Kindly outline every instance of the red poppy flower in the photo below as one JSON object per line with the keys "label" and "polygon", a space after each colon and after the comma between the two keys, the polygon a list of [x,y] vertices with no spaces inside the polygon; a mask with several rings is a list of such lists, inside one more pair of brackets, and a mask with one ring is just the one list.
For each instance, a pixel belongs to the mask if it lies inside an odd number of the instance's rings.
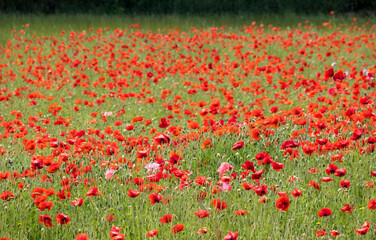
{"label": "red poppy flower", "polygon": [[295,188],[294,191],[293,189],[291,193],[294,198],[299,198],[301,196],[302,192],[302,191]]}
{"label": "red poppy flower", "polygon": [[140,194],[141,193],[135,190],[129,189],[127,195],[132,198],[135,198],[138,197]]}
{"label": "red poppy flower", "polygon": [[317,139],[316,142],[320,145],[326,145],[328,141],[328,139],[324,138],[322,139]]}
{"label": "red poppy flower", "polygon": [[275,162],[273,160],[272,164],[272,168],[276,171],[279,172],[282,168],[283,170],[284,164]]}
{"label": "red poppy flower", "polygon": [[287,192],[277,192],[278,196],[282,197],[283,196],[289,197],[288,196]]}
{"label": "red poppy flower", "polygon": [[281,150],[283,150],[287,148],[295,148],[299,146],[300,144],[298,142],[292,141],[284,141],[286,142],[282,143],[281,148]]}
{"label": "red poppy flower", "polygon": [[341,180],[340,183],[340,187],[343,188],[349,188],[351,186],[350,181],[351,180]]}
{"label": "red poppy flower", "polygon": [[259,203],[264,204],[266,203],[267,199],[267,198],[264,194],[263,197],[262,195],[258,201]]}
{"label": "red poppy flower", "polygon": [[161,219],[160,217],[160,222],[163,223],[170,223],[172,220],[172,215],[171,214],[168,214],[164,215]]}
{"label": "red poppy flower", "polygon": [[355,232],[360,235],[365,235],[368,231],[370,227],[369,221],[366,221],[362,226],[360,229],[356,229]]}
{"label": "red poppy flower", "polygon": [[10,191],[6,191],[0,194],[0,199],[4,200],[5,201],[10,201],[13,197],[14,199],[14,196],[12,192]]}
{"label": "red poppy flower", "polygon": [[144,182],[143,178],[137,177],[136,176],[133,180],[133,181],[136,185],[140,185],[139,186],[144,184]]}
{"label": "red poppy flower", "polygon": [[346,169],[342,168],[344,169],[336,169],[335,172],[335,176],[341,177],[346,175]]}
{"label": "red poppy flower", "polygon": [[110,222],[114,221],[114,215],[107,215],[107,221]]}
{"label": "red poppy flower", "polygon": [[250,171],[255,172],[254,163],[250,161],[249,162],[248,160],[243,163],[245,164],[242,164],[242,168],[246,170],[252,170]]}
{"label": "red poppy flower", "polygon": [[265,195],[266,195],[267,191],[267,187],[269,186],[265,185],[262,185],[260,186],[255,186],[253,189],[256,194],[260,196]]}
{"label": "red poppy flower", "polygon": [[264,164],[264,165],[268,164],[272,162],[272,158],[271,157],[268,153],[264,152],[260,152],[258,153],[257,153],[255,157],[258,163],[258,165]]}
{"label": "red poppy flower", "polygon": [[376,210],[376,199],[373,199],[369,201],[368,204],[368,209],[372,210]]}
{"label": "red poppy flower", "polygon": [[53,227],[54,225],[52,223],[52,219],[49,215],[45,214],[46,215],[40,215],[39,218],[39,222],[44,224],[47,227]]}
{"label": "red poppy flower", "polygon": [[160,120],[159,124],[160,122],[159,127],[162,128],[167,128],[171,123],[171,121],[166,119],[167,118],[161,118],[161,122]]}
{"label": "red poppy flower", "polygon": [[316,231],[317,238],[318,237],[327,235],[327,232],[324,230],[318,230],[320,231]]}
{"label": "red poppy flower", "polygon": [[49,196],[43,195],[41,196],[40,196],[34,199],[34,201],[33,201],[36,206],[39,206],[39,204],[45,201],[48,197]]}
{"label": "red poppy flower", "polygon": [[148,156],[148,152],[150,151],[146,150],[140,150],[136,152],[136,158],[147,158]]}
{"label": "red poppy flower", "polygon": [[232,150],[236,150],[240,149],[244,147],[244,142],[243,141],[235,143],[232,149]]}
{"label": "red poppy flower", "polygon": [[210,202],[211,206],[212,204],[214,208],[215,206],[215,211],[221,211],[225,209],[226,209],[227,205],[228,204],[224,201],[219,200],[221,199],[214,199]]}
{"label": "red poppy flower", "polygon": [[198,218],[205,218],[209,216],[210,216],[210,212],[209,214],[205,209],[202,209],[194,213]]}
{"label": "red poppy flower", "polygon": [[340,234],[339,232],[335,230],[331,230],[330,232],[332,237],[336,237],[341,235]]}
{"label": "red poppy flower", "polygon": [[197,176],[194,181],[196,184],[203,186],[207,183],[206,177],[204,176]]}
{"label": "red poppy flower", "polygon": [[42,202],[38,205],[38,209],[41,211],[45,211],[43,210],[48,209],[48,211],[50,211],[54,204],[55,203],[45,201],[43,202]]}
{"label": "red poppy flower", "polygon": [[258,171],[253,174],[252,175],[252,180],[256,180],[261,179],[262,174],[264,173],[265,169],[262,169]]}
{"label": "red poppy flower", "polygon": [[233,232],[229,231],[227,235],[222,239],[225,240],[237,240],[238,234],[238,232]]}
{"label": "red poppy flower", "polygon": [[50,173],[54,173],[59,169],[60,165],[60,163],[54,163],[52,164],[48,167],[47,167],[46,171]]}
{"label": "red poppy flower", "polygon": [[349,212],[351,215],[354,208],[352,204],[351,205],[349,204],[345,204],[343,208],[341,208],[341,211],[344,212]]}
{"label": "red poppy flower", "polygon": [[326,70],[324,76],[325,76],[325,80],[327,80],[333,76],[334,75],[334,71],[333,68],[329,68],[331,69]]}
{"label": "red poppy flower", "polygon": [[338,168],[336,165],[332,164],[331,164],[325,169],[327,170],[325,170],[328,175],[335,173]]}
{"label": "red poppy flower", "polygon": [[88,240],[88,238],[87,234],[79,234],[76,236],[76,240]]}
{"label": "red poppy flower", "polygon": [[177,224],[172,227],[172,231],[175,235],[176,234],[184,229],[184,225],[182,224]]}
{"label": "red poppy flower", "polygon": [[120,235],[121,228],[114,226],[113,226],[110,231],[110,238],[115,239],[113,238],[117,236]]}
{"label": "red poppy flower", "polygon": [[159,230],[154,229],[152,230],[147,232],[147,236],[150,237],[154,237],[158,234]]}
{"label": "red poppy flower", "polygon": [[90,188],[86,194],[89,198],[96,196],[102,195],[101,194],[101,193],[98,189],[97,187],[94,187]]}
{"label": "red poppy flower", "polygon": [[59,213],[56,216],[56,221],[58,225],[68,225],[70,222],[70,217],[66,215]]}
{"label": "red poppy flower", "polygon": [[206,234],[207,233],[207,229],[200,229],[196,232],[199,234]]}
{"label": "red poppy flower", "polygon": [[163,200],[162,196],[156,193],[151,193],[153,194],[150,194],[148,198],[150,201],[151,205],[155,205],[153,204],[158,203],[162,201],[163,201]]}
{"label": "red poppy flower", "polygon": [[167,135],[163,133],[161,133],[153,137],[153,139],[156,143],[160,145],[165,144],[170,142],[170,137]]}
{"label": "red poppy flower", "polygon": [[245,210],[239,210],[234,212],[236,213],[234,214],[241,216],[245,215],[246,213],[247,215],[247,211]]}
{"label": "red poppy flower", "polygon": [[322,209],[318,211],[318,215],[319,217],[330,216],[332,214],[332,210],[328,208],[322,208]]}
{"label": "red poppy flower", "polygon": [[285,211],[285,213],[288,209],[290,205],[290,202],[288,197],[284,196],[283,196],[279,198],[278,198],[276,202],[276,208],[281,211]]}
{"label": "red poppy flower", "polygon": [[84,201],[84,199],[83,198],[80,198],[76,199],[73,201],[71,203],[72,206],[82,206],[82,205]]}

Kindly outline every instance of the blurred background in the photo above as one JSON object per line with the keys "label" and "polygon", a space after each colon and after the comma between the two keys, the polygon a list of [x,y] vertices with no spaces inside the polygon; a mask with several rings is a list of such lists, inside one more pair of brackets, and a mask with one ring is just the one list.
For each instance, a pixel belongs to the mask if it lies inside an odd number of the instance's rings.
{"label": "blurred background", "polygon": [[280,14],[291,13],[308,15],[313,14],[328,13],[333,10],[336,13],[354,13],[369,16],[375,16],[376,0],[334,0],[330,1],[326,0],[104,0],[64,0],[60,1],[52,0],[41,0],[37,1],[23,0],[0,0],[0,12],[7,13],[64,14],[80,13],[103,14],[220,14],[224,13],[243,14],[250,14],[255,13],[260,14],[265,13],[272,14],[270,13]]}

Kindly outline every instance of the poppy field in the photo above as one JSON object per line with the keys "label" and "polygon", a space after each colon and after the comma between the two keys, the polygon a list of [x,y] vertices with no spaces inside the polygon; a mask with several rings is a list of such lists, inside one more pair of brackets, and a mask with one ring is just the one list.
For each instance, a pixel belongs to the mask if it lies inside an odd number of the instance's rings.
{"label": "poppy field", "polygon": [[78,31],[63,29],[52,35],[34,33],[32,24],[27,23],[9,33],[9,38],[0,45],[0,239],[113,239],[301,239],[374,239],[376,235],[376,195],[374,183],[376,179],[375,149],[376,139],[376,23],[352,18],[342,24],[331,21],[312,23],[308,20],[286,27],[249,21],[247,25],[232,27],[225,26],[191,27],[183,30],[178,27],[154,29],[135,23],[125,25],[121,28],[93,27]]}

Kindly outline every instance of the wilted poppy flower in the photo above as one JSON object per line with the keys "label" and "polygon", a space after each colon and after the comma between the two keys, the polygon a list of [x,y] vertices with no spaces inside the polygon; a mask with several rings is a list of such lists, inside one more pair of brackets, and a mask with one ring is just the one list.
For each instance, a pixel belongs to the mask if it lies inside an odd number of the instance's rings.
{"label": "wilted poppy flower", "polygon": [[158,234],[159,230],[154,229],[149,231],[148,230],[147,235],[149,237],[154,237]]}
{"label": "wilted poppy flower", "polygon": [[70,217],[61,213],[58,213],[56,216],[56,221],[58,225],[68,225],[70,222]]}
{"label": "wilted poppy flower", "polygon": [[49,215],[45,214],[44,215],[40,215],[39,218],[39,223],[43,223],[46,227],[53,227],[54,225],[52,223],[52,219]]}
{"label": "wilted poppy flower", "polygon": [[285,213],[288,209],[290,205],[290,202],[288,197],[284,196],[283,196],[279,198],[278,198],[276,202],[276,208],[281,211],[285,211]]}
{"label": "wilted poppy flower", "polygon": [[194,213],[198,218],[205,218],[209,216],[210,216],[210,212],[209,214],[205,209],[202,209]]}
{"label": "wilted poppy flower", "polygon": [[332,214],[332,210],[328,208],[322,208],[322,209],[318,211],[318,215],[319,217],[330,216]]}
{"label": "wilted poppy flower", "polygon": [[175,235],[176,234],[184,229],[184,225],[182,224],[177,224],[172,227],[172,231]]}
{"label": "wilted poppy flower", "polygon": [[206,234],[207,233],[207,229],[200,229],[196,232],[199,234]]}
{"label": "wilted poppy flower", "polygon": [[233,232],[229,231],[227,235],[222,239],[225,240],[237,240],[238,234],[238,232]]}

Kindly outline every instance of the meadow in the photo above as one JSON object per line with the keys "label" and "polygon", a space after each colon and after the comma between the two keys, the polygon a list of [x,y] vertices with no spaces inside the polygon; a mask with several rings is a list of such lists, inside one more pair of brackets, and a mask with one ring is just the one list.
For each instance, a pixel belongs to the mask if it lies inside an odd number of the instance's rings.
{"label": "meadow", "polygon": [[338,16],[334,13],[321,16],[137,16],[49,15],[45,16],[5,14],[0,15],[0,206],[0,240],[30,239],[205,239],[374,239],[376,230],[375,160],[376,126],[375,94],[376,54],[376,23],[372,19],[358,18],[354,15]]}

